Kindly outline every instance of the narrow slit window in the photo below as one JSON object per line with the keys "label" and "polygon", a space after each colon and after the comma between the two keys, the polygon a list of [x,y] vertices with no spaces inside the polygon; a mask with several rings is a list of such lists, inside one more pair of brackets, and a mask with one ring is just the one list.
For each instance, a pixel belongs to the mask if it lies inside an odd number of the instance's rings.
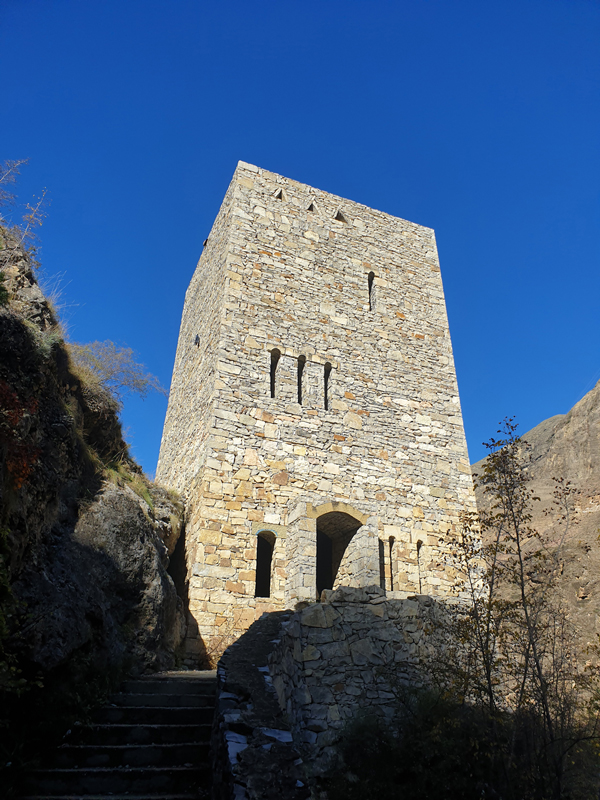
{"label": "narrow slit window", "polygon": [[277,368],[279,361],[281,355],[279,350],[275,349],[271,351],[270,376],[270,394],[271,398],[276,398],[276,376]]}
{"label": "narrow slit window", "polygon": [[374,282],[375,276],[374,272],[370,272],[368,276],[368,286],[369,308],[370,312],[375,310],[375,291]]}
{"label": "narrow slit window", "polygon": [[297,387],[298,403],[302,406],[303,398],[303,377],[306,361],[306,357],[302,355],[298,357],[297,378]]}
{"label": "narrow slit window", "polygon": [[332,370],[332,366],[328,361],[324,367],[324,409],[329,411],[329,393],[330,385],[329,387],[330,379],[330,375]]}
{"label": "narrow slit window", "polygon": [[256,566],[255,593],[255,597],[263,597],[267,598],[271,596],[271,570],[275,536],[270,532],[261,532],[257,537]]}
{"label": "narrow slit window", "polygon": [[390,580],[390,591],[394,591],[394,567],[393,552],[395,539],[392,535],[389,539],[389,558]]}
{"label": "narrow slit window", "polygon": [[385,591],[385,546],[383,541],[380,539],[378,540],[379,552],[379,561],[380,583],[380,588]]}

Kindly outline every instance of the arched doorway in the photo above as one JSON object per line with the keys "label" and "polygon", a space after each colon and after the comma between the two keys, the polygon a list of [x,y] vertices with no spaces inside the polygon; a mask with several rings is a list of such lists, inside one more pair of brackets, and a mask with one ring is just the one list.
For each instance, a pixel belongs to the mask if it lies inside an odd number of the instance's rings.
{"label": "arched doorway", "polygon": [[363,523],[356,518],[345,512],[339,511],[331,511],[317,517],[316,524],[316,589],[318,598],[324,589],[331,589],[335,584],[345,552],[354,535]]}

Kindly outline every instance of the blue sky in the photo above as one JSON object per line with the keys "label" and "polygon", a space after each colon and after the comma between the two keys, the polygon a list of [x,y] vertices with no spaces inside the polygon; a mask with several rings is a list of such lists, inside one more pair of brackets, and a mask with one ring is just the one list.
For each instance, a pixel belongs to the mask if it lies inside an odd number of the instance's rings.
{"label": "blue sky", "polygon": [[[600,377],[600,3],[595,0],[344,0],[229,0],[0,0],[0,159],[30,158],[18,186],[23,203],[46,187],[52,204],[41,232],[41,259],[47,282],[60,278],[65,317],[71,338],[81,342],[108,339],[131,346],[150,370],[169,386],[184,293],[238,159],[436,229],[467,438],[472,462],[483,456],[482,442],[495,433],[499,419],[515,414],[523,432],[549,416],[567,411]],[[150,475],[155,469],[167,400],[157,395],[146,400],[128,398],[122,415],[133,452]]]}

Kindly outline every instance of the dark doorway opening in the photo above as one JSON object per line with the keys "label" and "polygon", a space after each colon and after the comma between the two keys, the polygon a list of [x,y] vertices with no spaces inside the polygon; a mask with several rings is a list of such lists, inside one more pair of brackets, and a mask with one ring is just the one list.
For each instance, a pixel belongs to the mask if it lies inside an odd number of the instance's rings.
{"label": "dark doorway opening", "polygon": [[317,530],[317,548],[316,573],[317,595],[320,597],[321,592],[325,589],[331,589],[333,585],[332,548],[332,541],[327,534]]}
{"label": "dark doorway opening", "polygon": [[347,513],[334,511],[323,515],[317,519],[316,585],[318,598],[324,589],[333,589],[343,557],[347,547],[355,533],[360,528],[362,523]]}
{"label": "dark doorway opening", "polygon": [[271,597],[271,570],[275,536],[269,532],[261,532],[257,537],[256,575],[255,592],[255,597]]}

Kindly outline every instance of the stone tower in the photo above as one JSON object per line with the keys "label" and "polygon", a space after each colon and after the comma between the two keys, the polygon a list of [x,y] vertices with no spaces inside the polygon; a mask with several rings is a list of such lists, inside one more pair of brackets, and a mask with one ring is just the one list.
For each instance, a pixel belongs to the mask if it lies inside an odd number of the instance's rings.
{"label": "stone tower", "polygon": [[218,650],[246,629],[262,612],[291,606],[338,585],[381,585],[387,592],[441,596],[455,592],[455,576],[447,558],[447,535],[457,524],[460,510],[475,508],[434,231],[240,162],[234,175],[187,292],[156,479],[183,494],[187,505],[186,550],[189,583],[191,651]]}

